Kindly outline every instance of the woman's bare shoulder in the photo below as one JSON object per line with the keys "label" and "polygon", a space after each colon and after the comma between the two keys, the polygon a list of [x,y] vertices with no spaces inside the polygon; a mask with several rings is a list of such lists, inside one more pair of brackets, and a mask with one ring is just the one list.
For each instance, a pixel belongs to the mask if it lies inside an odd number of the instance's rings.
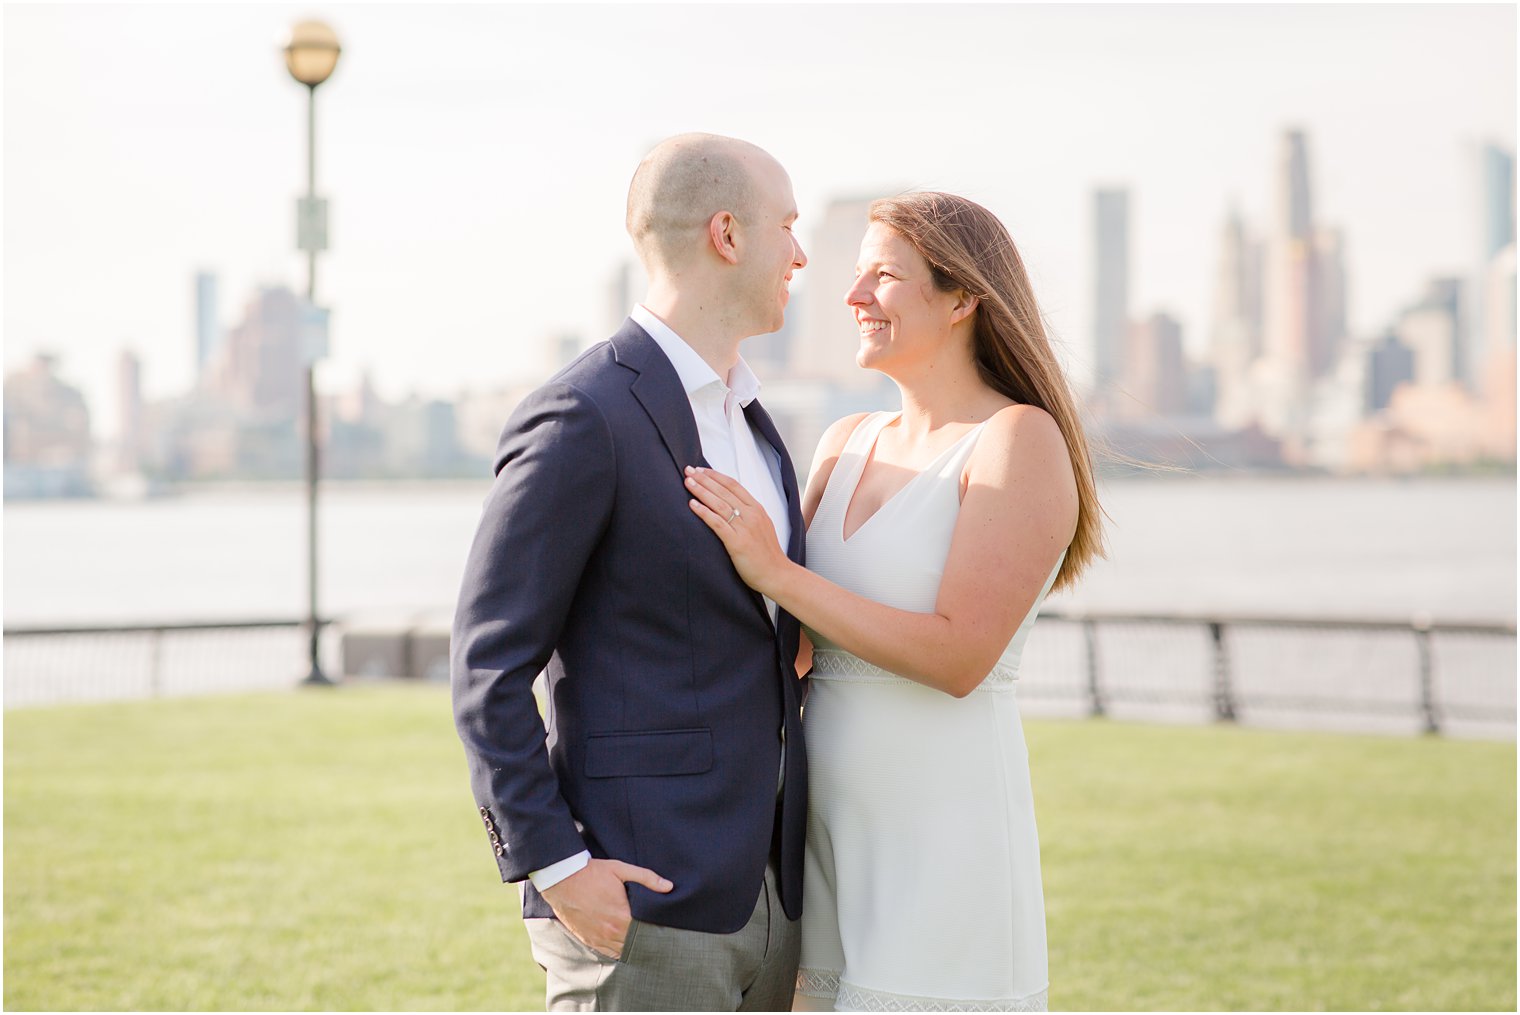
{"label": "woman's bare shoulder", "polygon": [[969,467],[981,466],[1000,472],[1014,472],[1054,480],[1063,478],[1070,480],[1073,474],[1070,452],[1060,426],[1050,413],[1039,407],[1026,404],[1011,404],[997,411],[990,418]]}

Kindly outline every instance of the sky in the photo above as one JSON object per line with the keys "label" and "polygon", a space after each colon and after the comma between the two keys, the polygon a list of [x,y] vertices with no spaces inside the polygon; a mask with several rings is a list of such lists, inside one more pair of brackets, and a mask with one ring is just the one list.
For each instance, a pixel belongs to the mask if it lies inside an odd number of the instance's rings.
{"label": "sky", "polygon": [[[294,21],[318,16],[336,29],[344,50],[333,78],[318,90],[318,192],[331,200],[331,248],[319,261],[318,301],[333,308],[331,354],[318,371],[323,390],[345,390],[367,369],[385,397],[488,389],[534,375],[551,334],[605,338],[609,278],[631,251],[622,226],[627,183],[639,159],[659,138],[694,129],[739,136],[767,148],[791,172],[803,245],[831,197],[880,196],[906,187],[958,191],[997,212],[1021,249],[1053,336],[1074,374],[1090,368],[1092,189],[1117,184],[1131,188],[1131,313],[1177,315],[1193,352],[1204,346],[1223,221],[1232,204],[1259,229],[1273,211],[1272,175],[1283,129],[1306,129],[1316,218],[1346,232],[1350,325],[1359,336],[1384,326],[1438,274],[1470,274],[1478,253],[1477,145],[1488,140],[1515,150],[1516,8],[1463,6],[557,5],[6,5],[3,10],[4,361],[8,371],[46,349],[92,402],[97,433],[112,432],[114,363],[124,347],[140,354],[150,398],[182,392],[194,378],[193,272],[219,274],[221,323],[232,326],[258,284],[305,285],[305,260],[294,251],[294,203],[305,187],[305,90],[288,77],[279,48]],[[806,269],[793,286],[798,300],[841,296],[808,292]]]}

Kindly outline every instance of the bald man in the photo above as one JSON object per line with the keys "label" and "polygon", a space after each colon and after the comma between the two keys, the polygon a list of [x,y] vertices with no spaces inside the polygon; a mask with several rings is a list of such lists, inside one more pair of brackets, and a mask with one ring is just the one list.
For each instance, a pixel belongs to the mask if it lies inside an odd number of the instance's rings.
{"label": "bald man", "polygon": [[[690,133],[665,140],[641,162],[630,185],[626,225],[651,282],[617,334],[585,353],[525,400],[507,422],[458,601],[451,648],[454,707],[478,809],[504,882],[522,882],[522,909],[535,959],[546,971],[548,1010],[776,1011],[790,1009],[798,958],[807,782],[796,673],[798,623],[742,583],[720,541],[688,507],[683,469],[708,466],[739,478],[765,507],[790,558],[802,562],[804,532],[793,465],[757,395],[761,385],[738,354],[742,340],[781,328],[791,275],[807,261],[792,232],[797,213],[786,171],[761,148],[730,138]],[[541,720],[530,686],[547,665],[547,707]]]}

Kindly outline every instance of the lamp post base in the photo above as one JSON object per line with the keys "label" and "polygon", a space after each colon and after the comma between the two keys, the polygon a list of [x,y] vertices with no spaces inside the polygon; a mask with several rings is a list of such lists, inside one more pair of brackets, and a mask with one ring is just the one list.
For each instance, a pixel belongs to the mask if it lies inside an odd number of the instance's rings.
{"label": "lamp post base", "polygon": [[337,687],[338,683],[327,676],[322,670],[319,660],[319,648],[320,626],[314,622],[311,626],[311,637],[309,649],[310,669],[309,674],[300,681],[300,686]]}

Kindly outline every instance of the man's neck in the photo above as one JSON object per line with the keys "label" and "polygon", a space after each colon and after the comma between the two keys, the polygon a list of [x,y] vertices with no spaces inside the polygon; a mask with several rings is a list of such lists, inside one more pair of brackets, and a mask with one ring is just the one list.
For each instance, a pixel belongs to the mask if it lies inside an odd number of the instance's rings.
{"label": "man's neck", "polygon": [[712,297],[697,297],[670,289],[652,286],[642,304],[684,341],[726,382],[731,370],[739,359],[739,343],[746,337],[724,313],[719,299]]}

